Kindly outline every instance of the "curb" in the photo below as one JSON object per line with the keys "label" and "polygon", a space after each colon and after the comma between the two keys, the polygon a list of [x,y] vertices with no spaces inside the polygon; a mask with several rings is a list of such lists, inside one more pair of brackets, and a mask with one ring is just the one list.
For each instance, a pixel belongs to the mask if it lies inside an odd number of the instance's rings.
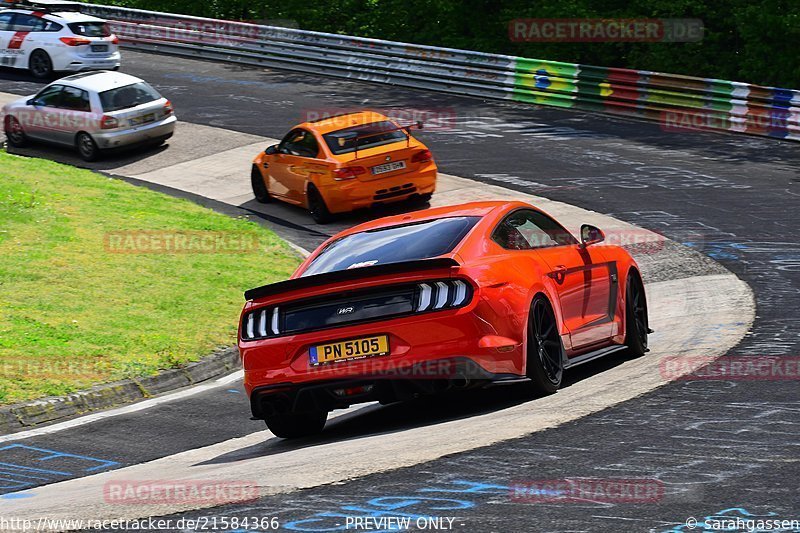
{"label": "curb", "polygon": [[95,386],[89,389],[60,397],[50,397],[23,403],[0,407],[0,435],[15,433],[36,426],[67,418],[128,404],[226,375],[241,368],[238,349],[234,347],[221,349],[202,359],[179,368],[165,370],[155,375],[128,379]]}

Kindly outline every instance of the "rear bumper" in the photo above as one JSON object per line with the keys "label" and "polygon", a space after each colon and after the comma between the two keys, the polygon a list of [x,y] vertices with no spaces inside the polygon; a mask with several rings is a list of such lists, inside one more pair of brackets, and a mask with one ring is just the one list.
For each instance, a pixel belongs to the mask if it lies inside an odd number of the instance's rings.
{"label": "rear bumper", "polygon": [[118,131],[94,133],[92,136],[100,149],[111,149],[170,138],[174,132],[175,126],[177,119],[173,114],[171,116],[163,120],[142,126]]}
{"label": "rear bumper", "polygon": [[76,72],[92,70],[112,70],[121,66],[121,55],[119,51],[104,57],[87,57],[78,55],[66,54],[60,57],[53,59],[54,69],[58,71]]}
{"label": "rear bumper", "polygon": [[[524,374],[522,331],[514,331],[510,321],[488,321],[489,311],[483,301],[473,302],[468,307],[394,319],[256,341],[240,341],[239,346],[245,374],[244,383],[249,396],[282,393],[293,405],[295,395],[311,386],[315,390],[321,386],[322,394],[331,399],[330,384],[368,382],[374,386],[374,394],[367,397],[339,398],[336,407],[376,399],[385,399],[387,388],[412,384],[417,388],[436,390],[443,383],[464,380],[483,380],[501,376]],[[390,354],[363,359],[339,362],[313,367],[309,360],[309,349],[314,345],[374,335],[388,335]]]}
{"label": "rear bumper", "polygon": [[517,378],[517,374],[498,374],[487,371],[468,357],[440,359],[430,363],[418,363],[394,375],[366,376],[355,376],[350,378],[297,384],[285,383],[255,388],[250,395],[251,411],[255,419],[263,419],[268,416],[303,412],[328,411],[370,401],[386,403],[411,399],[419,396],[439,393],[454,389],[464,389],[507,378]]}
{"label": "rear bumper", "polygon": [[412,197],[433,194],[435,190],[437,171],[435,164],[431,164],[418,172],[403,174],[370,181],[361,181],[357,180],[337,182],[327,187],[322,187],[322,194],[331,213],[341,213],[371,207],[377,204],[390,203],[407,200]]}

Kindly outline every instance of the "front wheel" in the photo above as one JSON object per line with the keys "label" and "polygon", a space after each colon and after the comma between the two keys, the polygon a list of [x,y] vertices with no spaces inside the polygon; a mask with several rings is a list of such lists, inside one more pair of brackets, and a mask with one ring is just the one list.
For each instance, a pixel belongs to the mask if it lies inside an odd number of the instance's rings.
{"label": "front wheel", "polygon": [[253,165],[251,169],[251,184],[255,199],[260,203],[269,203],[271,199],[262,175],[256,165]]}
{"label": "front wheel", "polygon": [[52,61],[49,55],[44,50],[36,50],[30,55],[29,66],[29,70],[32,76],[40,80],[46,80],[52,78],[54,74]]}
{"label": "front wheel", "polygon": [[638,275],[630,272],[626,284],[626,298],[625,303],[626,313],[625,326],[626,324],[625,343],[628,347],[631,354],[635,357],[639,357],[648,351],[648,341],[649,325],[646,298],[643,285]]}
{"label": "front wheel", "polygon": [[309,212],[314,221],[319,224],[325,224],[331,221],[333,217],[328,209],[322,196],[318,190],[313,185],[309,185],[307,192],[308,206]]}
{"label": "front wheel", "polygon": [[88,133],[82,132],[77,135],[76,140],[76,147],[80,156],[84,161],[91,162],[96,160],[99,156],[99,150],[93,138]]}
{"label": "front wheel", "polygon": [[322,412],[300,413],[295,413],[283,415],[276,415],[265,417],[266,426],[278,437],[283,438],[297,438],[314,435],[320,433],[323,429],[327,419],[327,412],[321,411]]}
{"label": "front wheel", "polygon": [[563,373],[563,360],[564,352],[554,312],[550,303],[544,296],[540,295],[533,300],[529,314],[528,321],[527,366],[527,377],[531,380],[535,392],[541,394],[552,394],[560,387]]}
{"label": "front wheel", "polygon": [[4,129],[8,144],[12,147],[19,148],[23,147],[27,143],[27,138],[17,118],[8,116],[5,121]]}

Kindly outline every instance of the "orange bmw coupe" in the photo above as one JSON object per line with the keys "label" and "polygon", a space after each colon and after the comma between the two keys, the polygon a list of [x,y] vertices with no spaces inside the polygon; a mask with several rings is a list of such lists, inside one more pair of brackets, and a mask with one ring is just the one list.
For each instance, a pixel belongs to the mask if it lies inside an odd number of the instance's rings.
{"label": "orange bmw coupe", "polygon": [[647,351],[649,327],[644,285],[636,262],[624,248],[604,243],[603,231],[584,224],[579,240],[545,212],[522,202],[483,202],[427,210],[375,220],[337,234],[310,255],[289,280],[247,291],[239,331],[239,346],[253,417],[264,420],[277,437],[296,437],[321,431],[329,411],[365,401],[391,402],[454,388],[480,387],[496,381],[524,381],[538,393],[553,393],[559,388],[564,370],[622,349],[637,357]]}
{"label": "orange bmw coupe", "polygon": [[411,135],[410,128],[422,128],[421,122],[411,126],[401,126],[380,113],[366,111],[339,115],[300,124],[291,130],[280,143],[269,147],[254,159],[251,174],[253,192],[258,202],[268,202],[273,198],[306,208],[317,223],[326,223],[336,214],[404,200],[417,200],[421,203],[427,202],[435,191],[437,168],[431,153],[425,145]]}

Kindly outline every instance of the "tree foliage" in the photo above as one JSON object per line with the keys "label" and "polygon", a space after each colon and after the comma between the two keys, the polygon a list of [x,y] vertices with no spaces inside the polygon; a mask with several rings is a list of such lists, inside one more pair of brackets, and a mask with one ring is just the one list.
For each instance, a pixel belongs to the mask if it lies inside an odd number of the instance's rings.
{"label": "tree foliage", "polygon": [[[800,2],[793,0],[563,0],[558,2],[534,0],[330,0],[319,2],[294,0],[104,0],[109,3],[131,7],[217,18],[258,21],[288,19],[304,29],[561,61],[666,72],[793,88],[800,87],[800,62],[790,45],[800,42]],[[694,43],[535,43],[513,42],[507,34],[510,20],[521,18],[585,18],[700,18],[705,26],[704,40]]]}

